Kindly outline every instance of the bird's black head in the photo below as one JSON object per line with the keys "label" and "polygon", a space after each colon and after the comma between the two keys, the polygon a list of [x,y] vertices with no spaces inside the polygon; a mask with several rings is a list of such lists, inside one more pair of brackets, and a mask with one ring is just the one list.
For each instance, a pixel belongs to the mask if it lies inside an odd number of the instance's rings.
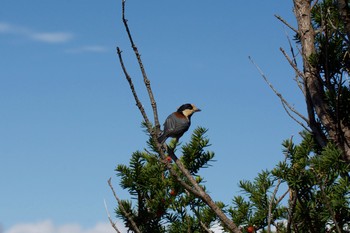
{"label": "bird's black head", "polygon": [[191,117],[193,113],[201,111],[201,110],[196,107],[195,105],[187,103],[188,104],[184,104],[178,108],[177,112],[182,114],[186,117],[190,119],[190,117]]}
{"label": "bird's black head", "polygon": [[177,112],[182,113],[184,110],[189,109],[187,110],[192,110],[193,109],[193,105],[188,103],[186,104],[184,104],[180,106],[177,110]]}

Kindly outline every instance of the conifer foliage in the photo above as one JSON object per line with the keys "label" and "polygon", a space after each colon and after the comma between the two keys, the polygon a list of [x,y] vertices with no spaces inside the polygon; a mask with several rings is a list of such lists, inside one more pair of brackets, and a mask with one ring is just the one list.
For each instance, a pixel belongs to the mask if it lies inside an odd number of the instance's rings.
{"label": "conifer foliage", "polygon": [[[206,232],[205,229],[209,229],[217,217],[202,201],[184,189],[175,178],[169,174],[166,163],[171,163],[176,170],[176,165],[170,160],[166,159],[165,161],[160,160],[152,139],[150,137],[148,150],[134,152],[131,157],[129,165],[118,165],[116,169],[117,174],[120,178],[120,186],[129,192],[132,200],[121,200],[125,213],[119,206],[116,210],[116,214],[123,219],[125,224],[128,228],[133,229],[129,221],[129,217],[133,219],[141,232],[155,233],[160,232]],[[214,153],[205,149],[210,145],[209,140],[205,135],[207,131],[205,128],[197,127],[193,133],[190,142],[186,143],[181,147],[182,155],[181,159],[186,168],[196,177],[196,181],[204,187],[203,180],[198,174],[201,169],[207,167],[214,157]],[[174,139],[169,145],[175,147]],[[180,178],[187,182],[185,177]],[[125,212],[129,215],[127,217]]]}
{"label": "conifer foliage", "polygon": [[[121,201],[124,208],[129,216],[126,216],[125,212],[118,207],[115,213],[124,220],[126,226],[132,229],[129,217],[133,219],[141,232],[157,233],[158,232],[190,232],[205,232],[205,228],[209,229],[216,219],[216,215],[199,199],[187,191],[170,175],[165,163],[172,163],[172,161],[167,159],[165,161],[159,160],[159,155],[156,151],[150,138],[149,145],[149,150],[137,151],[132,154],[129,165],[118,165],[116,169],[117,174],[120,178],[120,186],[129,192],[132,201],[126,200]],[[181,158],[186,168],[195,176],[198,183],[202,185],[203,179],[197,174],[202,168],[207,167],[214,157],[214,153],[205,149],[209,146],[209,139],[206,138],[205,134],[207,130],[201,127],[197,127],[193,133],[190,142],[183,145],[181,148],[183,154]],[[171,145],[176,146],[173,141]],[[186,180],[184,176],[182,179]]]}
{"label": "conifer foliage", "polygon": [[[346,232],[350,231],[350,181],[346,175],[349,171],[349,164],[342,160],[342,152],[332,143],[321,149],[315,142],[311,134],[304,132],[302,134],[303,140],[299,145],[295,145],[290,139],[283,142],[284,152],[286,158],[270,171],[262,171],[254,181],[240,181],[240,187],[246,196],[235,196],[233,199],[233,207],[230,208],[231,215],[237,224],[241,225],[254,226],[256,230],[266,231],[269,228],[268,221],[278,230],[276,232]],[[273,190],[279,183],[286,185],[288,191],[277,197],[275,196]],[[288,193],[288,200],[280,201]],[[267,213],[270,208],[271,210],[270,214]]]}

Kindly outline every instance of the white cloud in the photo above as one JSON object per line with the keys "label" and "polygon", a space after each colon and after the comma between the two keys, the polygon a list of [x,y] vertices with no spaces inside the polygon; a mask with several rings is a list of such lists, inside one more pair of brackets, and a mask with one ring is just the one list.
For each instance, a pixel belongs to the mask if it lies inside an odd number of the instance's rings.
{"label": "white cloud", "polygon": [[0,22],[0,33],[5,33],[11,31],[11,26],[9,24],[2,22]]}
{"label": "white cloud", "polygon": [[47,32],[43,33],[31,33],[29,36],[33,39],[37,41],[45,42],[50,43],[63,43],[68,41],[72,39],[73,37],[73,35],[69,33],[59,32],[54,32],[50,33]]}
{"label": "white cloud", "polygon": [[[94,226],[90,228],[84,228],[78,224],[65,224],[60,226],[54,225],[51,220],[47,220],[34,223],[19,223],[15,225],[4,231],[4,233],[117,233],[112,227],[109,222],[99,222]],[[123,224],[117,223],[117,226],[120,232],[127,232]]]}
{"label": "white cloud", "polygon": [[11,34],[24,37],[25,38],[30,39],[41,42],[50,43],[64,43],[69,41],[73,38],[73,34],[65,32],[38,32],[31,29],[30,28],[22,27],[4,22],[0,22],[0,33],[5,34]]}

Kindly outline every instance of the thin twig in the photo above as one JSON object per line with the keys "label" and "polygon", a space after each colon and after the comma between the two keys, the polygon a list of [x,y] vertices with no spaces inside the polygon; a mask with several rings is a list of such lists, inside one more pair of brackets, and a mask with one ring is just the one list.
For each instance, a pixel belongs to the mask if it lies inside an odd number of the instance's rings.
{"label": "thin twig", "polygon": [[119,229],[117,228],[116,224],[112,219],[108,210],[107,205],[105,199],[104,201],[105,209],[108,216],[109,221],[110,223],[117,233],[120,233]]}
{"label": "thin twig", "polygon": [[123,205],[123,204],[116,194],[116,193],[111,183],[111,178],[109,178],[108,183],[112,191],[115,198],[116,199],[121,210],[127,218],[131,225],[131,226],[136,233],[141,233],[141,232],[138,228],[138,227],[132,217],[131,214],[126,211]]}
{"label": "thin twig", "polygon": [[292,115],[287,107],[284,102],[280,102],[282,103],[282,106],[286,112],[289,117],[291,118],[306,130],[306,131],[311,133],[311,130],[305,125],[300,121],[298,120]]}
{"label": "thin twig", "polygon": [[134,42],[128,25],[127,20],[125,17],[125,0],[122,0],[122,19],[130,42],[137,59],[143,78],[150,100],[153,111],[155,127],[156,127],[156,132],[157,136],[160,130],[160,126],[158,118],[157,107],[156,102],[154,98],[153,92],[151,88],[150,81],[147,76],[143,63],[141,59],[141,55],[139,54],[138,49]]}
{"label": "thin twig", "polygon": [[280,102],[282,103],[282,106],[285,110],[288,116],[291,118],[301,126],[307,131],[311,133],[311,130],[305,125],[300,121],[295,118],[289,111],[289,107],[288,109],[284,102]]}
{"label": "thin twig", "polygon": [[[290,111],[294,113],[307,123],[308,123],[308,119],[301,114],[297,111],[296,112],[295,108],[290,105],[288,101],[286,101],[284,97],[279,93],[269,81],[258,65],[254,62],[252,58],[249,55],[249,58],[252,63],[257,69],[265,81],[277,96],[281,101],[283,105],[283,106],[287,107]],[[294,120],[300,125],[304,128],[307,129],[307,127],[299,121],[298,121],[293,117],[291,118]],[[288,110],[286,114],[290,115]]]}
{"label": "thin twig", "polygon": [[285,20],[280,16],[275,14],[274,16],[278,19],[288,27],[296,33],[298,33],[298,30],[293,27]]}
{"label": "thin twig", "polygon": [[285,33],[285,34],[287,38],[287,39],[290,49],[293,59],[293,65],[294,63],[296,67],[297,65],[296,57],[297,57],[294,52],[294,49],[291,42],[288,32],[285,30],[284,29]]}
{"label": "thin twig", "polygon": [[126,78],[128,82],[133,95],[136,102],[136,104],[140,111],[143,117],[145,122],[148,129],[148,132],[151,133],[150,122],[145,111],[141,102],[139,99],[136,91],[132,80],[125,67],[121,53],[123,53],[122,52],[118,46],[117,48],[117,52],[122,69]]}
{"label": "thin twig", "polygon": [[[283,48],[280,48],[280,50],[283,54],[289,63],[295,71],[298,77],[302,78],[303,80],[304,78],[304,74],[298,69],[294,55],[294,53],[292,50],[293,56],[293,60],[291,60]],[[304,97],[306,95],[304,90],[301,84],[297,78],[296,77],[296,81],[298,85],[298,86],[303,93]]]}
{"label": "thin twig", "polygon": [[295,79],[296,82],[299,88],[305,96],[305,92],[302,84],[300,81],[300,77],[303,81],[303,77],[304,77],[302,73],[298,68],[296,57],[297,57],[295,53],[294,54],[294,49],[291,42],[288,32],[285,30],[284,29],[290,49],[290,51],[292,55],[292,59],[289,59],[289,58],[285,52],[284,55],[288,61],[295,71],[296,74]]}
{"label": "thin twig", "polygon": [[289,188],[283,195],[282,194],[278,200],[277,198],[276,204],[280,203],[285,197],[289,192],[290,190]]}

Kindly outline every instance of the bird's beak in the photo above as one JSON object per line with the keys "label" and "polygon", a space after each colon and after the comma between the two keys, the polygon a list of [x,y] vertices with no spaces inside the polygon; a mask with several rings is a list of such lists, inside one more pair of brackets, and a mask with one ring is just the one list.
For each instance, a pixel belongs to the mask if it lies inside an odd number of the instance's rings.
{"label": "bird's beak", "polygon": [[200,109],[195,109],[195,112],[200,112],[202,110]]}

